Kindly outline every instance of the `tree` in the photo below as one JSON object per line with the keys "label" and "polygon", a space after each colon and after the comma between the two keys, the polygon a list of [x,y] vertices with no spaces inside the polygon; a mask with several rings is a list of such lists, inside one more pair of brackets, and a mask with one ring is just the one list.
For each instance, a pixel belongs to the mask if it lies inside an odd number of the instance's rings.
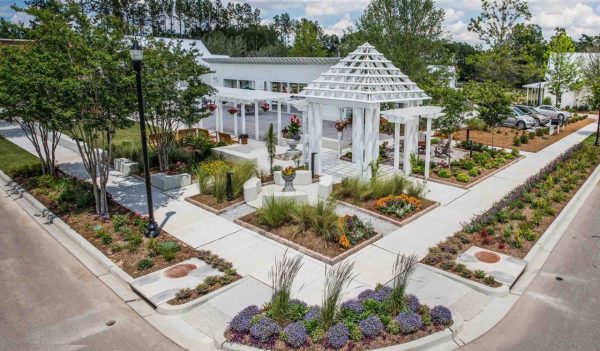
{"label": "tree", "polygon": [[444,9],[436,8],[434,0],[372,0],[357,22],[357,29],[362,40],[367,41],[375,46],[398,67],[407,75],[412,76],[427,70],[427,65],[448,58],[445,54],[443,38],[444,32],[442,27],[445,14]]}
{"label": "tree", "polygon": [[181,42],[176,43],[172,42],[166,43],[162,41],[150,41],[149,45],[144,51],[143,85],[146,110],[150,134],[149,143],[158,156],[160,171],[167,171],[169,167],[169,155],[174,145],[176,132],[182,124],[199,120],[200,113],[197,109],[197,105],[203,96],[208,95],[212,92],[212,88],[202,82],[201,76],[208,72],[207,68],[197,63],[198,50],[187,50],[183,49]]}
{"label": "tree", "polygon": [[547,55],[548,59],[548,65],[546,75],[548,82],[548,88],[551,93],[555,95],[556,99],[556,105],[560,107],[563,93],[572,87],[579,85],[579,81],[581,80],[579,67],[583,64],[581,62],[573,58],[571,54],[575,52],[575,43],[563,28],[557,28],[555,34],[551,39],[548,45]]}
{"label": "tree", "polygon": [[[600,116],[600,56],[598,55],[589,54],[590,56],[587,64],[584,68],[584,79],[587,86],[589,90],[588,101],[587,101],[591,109],[599,110],[599,118]],[[595,142],[595,146],[600,146],[599,134],[600,132],[600,119],[598,122],[598,128]]]}
{"label": "tree", "polygon": [[273,128],[273,124],[271,123],[268,130],[266,137],[266,146],[269,159],[270,167],[270,171],[272,175],[273,173],[273,164],[276,152],[276,137]]}
{"label": "tree", "polygon": [[33,17],[35,25],[27,31],[27,35],[35,41],[23,45],[2,47],[0,51],[0,118],[19,125],[27,138],[32,144],[40,160],[43,173],[54,175],[56,171],[55,166],[56,161],[55,152],[61,136],[61,131],[68,122],[69,108],[63,103],[62,98],[68,85],[65,82],[68,57],[66,53],[67,44],[59,32],[69,30],[64,18],[63,9],[59,3],[50,1],[42,8],[35,6],[24,9],[14,8],[18,11]]}
{"label": "tree", "polygon": [[322,40],[323,36],[323,32],[318,22],[308,20],[304,18],[297,24],[294,43],[289,52],[289,56],[306,57],[323,57],[327,56],[327,51]]}
{"label": "tree", "polygon": [[482,11],[480,15],[470,20],[468,30],[477,34],[480,40],[494,48],[500,47],[506,45],[509,37],[517,23],[521,20],[528,20],[532,17],[526,0],[482,0]]}
{"label": "tree", "polygon": [[520,56],[524,61],[533,63],[537,71],[536,76],[541,79],[543,76],[543,72],[546,61],[545,60],[546,47],[547,45],[542,33],[541,27],[535,24],[528,24],[518,23],[513,29],[509,36],[509,43],[510,51],[516,56]]}
{"label": "tree", "polygon": [[[435,127],[440,133],[448,138],[451,143],[453,134],[459,131],[465,122],[465,113],[469,110],[469,105],[467,97],[464,91],[447,87],[443,87],[440,92],[440,98],[438,102],[443,108],[444,116],[441,117],[435,120]],[[449,165],[451,160],[451,153],[449,153],[448,158]]]}
{"label": "tree", "polygon": [[511,101],[502,85],[496,82],[491,81],[487,81],[482,83],[470,83],[466,88],[466,94],[474,105],[478,113],[481,120],[485,122],[487,126],[491,128],[492,136],[492,148],[494,145],[495,128],[510,115],[510,107]]}
{"label": "tree", "polygon": [[449,54],[451,55],[453,64],[457,67],[458,81],[465,81],[472,80],[475,76],[475,68],[472,61],[469,61],[467,58],[476,54],[478,49],[466,43],[460,42],[450,42],[445,44],[445,47]]}
{"label": "tree", "polygon": [[528,56],[512,52],[509,47],[503,46],[483,52],[479,52],[467,59],[468,63],[473,65],[475,69],[477,81],[484,81],[491,80],[505,83],[503,84],[519,87],[524,84],[529,82],[537,75],[539,71],[532,59]]}

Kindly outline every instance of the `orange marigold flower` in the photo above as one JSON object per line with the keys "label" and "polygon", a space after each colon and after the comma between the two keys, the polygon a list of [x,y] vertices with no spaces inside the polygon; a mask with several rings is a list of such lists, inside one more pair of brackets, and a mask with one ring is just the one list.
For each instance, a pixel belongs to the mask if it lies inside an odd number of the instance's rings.
{"label": "orange marigold flower", "polygon": [[405,194],[394,196],[395,195],[387,196],[377,200],[375,204],[376,208],[379,209],[383,208],[387,206],[389,202],[394,201],[398,201],[412,204],[416,209],[420,209],[423,203],[418,198]]}
{"label": "orange marigold flower", "polygon": [[348,249],[350,247],[350,243],[345,234],[341,234],[339,238],[339,243],[344,249]]}

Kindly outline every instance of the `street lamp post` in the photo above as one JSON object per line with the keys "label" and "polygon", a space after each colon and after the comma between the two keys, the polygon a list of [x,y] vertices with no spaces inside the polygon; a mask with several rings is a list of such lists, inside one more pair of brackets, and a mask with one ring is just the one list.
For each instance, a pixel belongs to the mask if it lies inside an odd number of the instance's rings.
{"label": "street lamp post", "polygon": [[161,233],[154,218],[151,183],[151,182],[146,134],[146,126],[144,112],[144,107],[141,80],[141,76],[143,53],[141,46],[136,41],[131,48],[130,51],[131,60],[136,74],[136,80],[138,104],[140,129],[144,171],[147,202],[149,223],[144,233],[146,237],[155,238]]}
{"label": "street lamp post", "polygon": [[594,146],[599,147],[600,145],[600,139],[599,141],[600,135],[600,108],[599,110],[599,114],[597,124],[597,128],[596,137],[595,141]]}

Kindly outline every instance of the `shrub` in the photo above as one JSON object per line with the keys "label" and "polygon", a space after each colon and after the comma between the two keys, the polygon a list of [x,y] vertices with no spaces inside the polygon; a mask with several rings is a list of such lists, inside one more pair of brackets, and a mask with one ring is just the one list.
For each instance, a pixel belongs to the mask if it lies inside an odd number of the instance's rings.
{"label": "shrub", "polygon": [[495,278],[491,275],[489,275],[484,278],[484,282],[486,285],[493,286],[496,282]]}
{"label": "shrub", "polygon": [[537,128],[535,132],[536,136],[541,137],[544,135],[544,131],[543,128]]}
{"label": "shrub", "polygon": [[348,311],[352,313],[357,315],[362,313],[364,309],[363,310],[363,306],[361,302],[355,299],[350,299],[352,300],[348,300],[341,304],[341,310],[343,314],[345,312],[343,311]]}
{"label": "shrub", "polygon": [[406,195],[418,198],[423,198],[425,195],[427,191],[427,187],[425,183],[416,181],[417,182],[409,182],[406,188]]}
{"label": "shrub", "polygon": [[474,273],[474,275],[476,278],[483,279],[486,275],[485,271],[481,270],[475,270]]}
{"label": "shrub", "polygon": [[398,323],[396,319],[391,319],[386,325],[386,331],[391,334],[393,335],[397,335],[400,331]]}
{"label": "shrub", "polygon": [[113,241],[112,235],[108,233],[105,233],[101,238],[101,240],[103,245],[108,245],[112,243]]}
{"label": "shrub", "polygon": [[442,169],[440,169],[437,173],[438,176],[442,178],[449,178],[451,176],[451,172],[448,169],[444,168]]}
{"label": "shrub", "polygon": [[421,306],[421,305],[417,296],[410,294],[406,296],[406,304],[411,312],[416,313],[418,312]]}
{"label": "shrub", "polygon": [[121,231],[122,228],[128,223],[129,219],[128,215],[124,214],[115,214],[112,219],[113,229],[116,231]]}
{"label": "shrub", "polygon": [[276,228],[282,225],[291,219],[292,214],[297,206],[295,201],[287,198],[277,199],[273,196],[266,199],[262,208],[258,209],[256,212],[260,223],[271,228]]}
{"label": "shrub", "polygon": [[349,331],[347,327],[344,323],[337,323],[329,329],[326,335],[326,340],[327,344],[334,349],[339,349],[343,347],[348,342],[349,338]]}
{"label": "shrub", "polygon": [[254,316],[258,315],[259,311],[258,306],[252,305],[247,307],[241,311],[231,320],[230,324],[230,328],[235,331],[240,332],[248,332],[251,326],[251,321]]}
{"label": "shrub", "polygon": [[470,176],[465,173],[460,173],[456,176],[456,180],[463,183],[468,183],[470,180]]}
{"label": "shrub", "polygon": [[199,295],[203,295],[207,293],[210,289],[210,286],[204,283],[201,283],[197,285],[195,289]]}
{"label": "shrub", "polygon": [[175,298],[178,300],[185,300],[189,298],[193,295],[193,290],[188,288],[181,288],[176,294]]}
{"label": "shrub", "polygon": [[360,330],[364,336],[371,338],[378,336],[383,330],[383,325],[380,319],[376,316],[371,316],[359,322]]}
{"label": "shrub", "polygon": [[169,261],[173,260],[176,256],[177,252],[179,252],[181,248],[180,247],[176,242],[172,241],[163,241],[165,242],[160,242],[157,247],[157,249],[160,254],[165,260]]}
{"label": "shrub", "polygon": [[150,268],[153,267],[154,264],[152,260],[151,259],[143,258],[145,259],[141,259],[137,264],[138,271],[139,270],[145,270]]}
{"label": "shrub", "polygon": [[116,243],[112,245],[111,246],[110,248],[113,253],[119,252],[123,250],[123,245]]}
{"label": "shrub", "polygon": [[448,325],[453,322],[452,321],[452,314],[450,310],[446,307],[440,305],[433,307],[430,312],[431,317],[434,324],[439,325]]}
{"label": "shrub", "polygon": [[520,136],[516,136],[513,138],[513,142],[512,145],[516,147],[521,146],[521,141],[519,137]]}
{"label": "shrub", "polygon": [[270,338],[279,334],[281,330],[279,326],[275,321],[268,317],[262,316],[256,323],[251,326],[249,330],[250,334],[253,338],[262,342],[266,341]]}
{"label": "shrub", "polygon": [[398,322],[399,330],[402,334],[407,334],[415,332],[422,327],[422,322],[420,314],[402,312],[397,316],[396,321]]}
{"label": "shrub", "polygon": [[218,283],[219,281],[219,276],[207,276],[204,281],[207,285],[212,286]]}
{"label": "shrub", "polygon": [[527,134],[523,134],[520,136],[520,140],[522,144],[528,144],[529,140],[529,138]]}
{"label": "shrub", "polygon": [[292,347],[297,348],[305,344],[308,338],[308,334],[306,328],[302,322],[295,322],[286,326],[283,331],[284,339],[287,344]]}
{"label": "shrub", "polygon": [[469,171],[475,167],[476,166],[475,162],[474,162],[470,160],[466,160],[462,163],[461,168],[468,171]]}
{"label": "shrub", "polygon": [[475,177],[479,175],[479,169],[476,167],[474,168],[470,170],[469,169],[468,175],[471,177]]}

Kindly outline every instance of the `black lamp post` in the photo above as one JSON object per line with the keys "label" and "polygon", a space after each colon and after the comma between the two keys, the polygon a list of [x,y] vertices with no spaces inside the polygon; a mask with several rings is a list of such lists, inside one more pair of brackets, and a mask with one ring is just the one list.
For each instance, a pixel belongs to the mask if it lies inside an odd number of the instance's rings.
{"label": "black lamp post", "polygon": [[597,128],[596,137],[595,141],[594,146],[599,147],[600,147],[600,108],[599,110],[599,114],[597,124]]}
{"label": "black lamp post", "polygon": [[147,237],[154,238],[156,237],[161,233],[154,218],[150,172],[146,134],[146,126],[144,112],[144,107],[141,80],[141,76],[143,52],[141,47],[136,40],[130,50],[130,56],[136,75],[136,80],[138,103],[139,117],[143,158],[144,171],[147,202],[149,223],[144,234]]}

